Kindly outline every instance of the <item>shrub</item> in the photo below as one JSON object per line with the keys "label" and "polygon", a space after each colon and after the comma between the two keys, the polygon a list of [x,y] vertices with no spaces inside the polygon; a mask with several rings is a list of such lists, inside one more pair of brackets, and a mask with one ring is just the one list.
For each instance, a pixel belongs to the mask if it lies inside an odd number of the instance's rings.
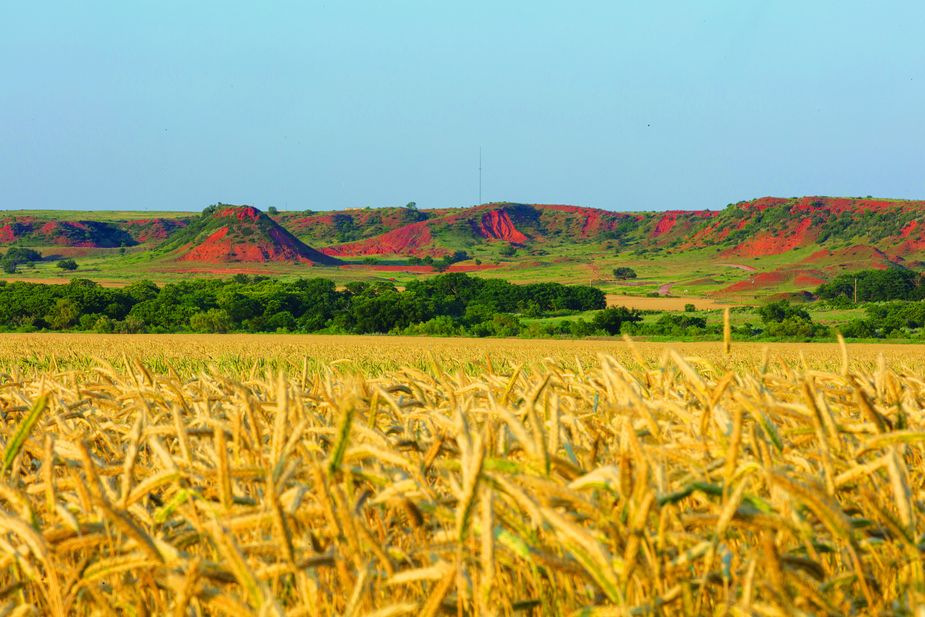
{"label": "shrub", "polygon": [[842,297],[850,300],[854,299],[855,283],[857,287],[857,301],[917,300],[925,298],[925,287],[922,276],[914,271],[903,268],[894,267],[883,270],[869,270],[843,274],[838,276],[830,282],[822,285],[817,289],[816,294],[823,299],[831,299]]}
{"label": "shrub", "polygon": [[76,303],[71,298],[58,298],[54,306],[45,318],[53,329],[66,329],[71,327],[76,324],[80,316],[80,310]]}
{"label": "shrub", "polygon": [[791,305],[789,301],[785,300],[778,301],[769,303],[759,308],[758,313],[763,323],[768,324],[775,323],[779,323],[792,318],[811,321],[810,315],[805,309]]}
{"label": "shrub", "polygon": [[826,336],[830,333],[828,327],[811,321],[811,320],[791,316],[779,322],[775,322],[767,325],[766,332],[769,336],[785,338],[798,338],[807,339]]}
{"label": "shrub", "polygon": [[620,306],[605,309],[596,314],[593,320],[594,325],[611,335],[620,334],[623,323],[637,322],[641,320],[641,316],[637,310]]}
{"label": "shrub", "polygon": [[32,249],[20,247],[10,247],[2,259],[5,261],[10,261],[21,264],[41,261],[42,257],[41,253]]}
{"label": "shrub", "polygon": [[215,333],[224,333],[230,331],[233,326],[233,322],[227,312],[221,309],[210,309],[206,311],[197,313],[190,317],[189,322],[191,329],[198,332]]}
{"label": "shrub", "polygon": [[618,267],[613,270],[613,275],[615,279],[620,280],[634,279],[637,278],[637,274],[632,268],[626,267]]}

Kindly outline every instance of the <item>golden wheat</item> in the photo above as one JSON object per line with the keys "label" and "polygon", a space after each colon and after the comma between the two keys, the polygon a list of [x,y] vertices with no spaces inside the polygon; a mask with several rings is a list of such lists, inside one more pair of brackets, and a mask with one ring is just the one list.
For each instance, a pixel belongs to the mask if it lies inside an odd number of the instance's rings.
{"label": "golden wheat", "polygon": [[[621,342],[550,342],[288,337],[31,337],[7,338],[0,345],[0,365],[7,372],[0,387],[0,614],[150,614],[435,615],[439,614],[628,615],[921,614],[925,607],[922,554],[925,433],[925,376],[919,347],[879,360],[883,348],[851,348],[846,359],[837,345],[794,349],[735,346],[654,346]],[[432,348],[428,355],[408,347],[410,342]]]}

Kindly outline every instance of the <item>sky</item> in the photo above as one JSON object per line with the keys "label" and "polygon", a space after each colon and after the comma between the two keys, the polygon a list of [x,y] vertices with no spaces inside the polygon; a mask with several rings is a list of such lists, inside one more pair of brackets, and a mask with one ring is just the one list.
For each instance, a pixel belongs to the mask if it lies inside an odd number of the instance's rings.
{"label": "sky", "polygon": [[712,209],[759,196],[835,195],[925,198],[925,59],[923,2],[802,0],[497,2],[466,1],[274,2],[38,0],[0,3],[0,208],[200,210],[213,202],[240,203],[294,210],[416,204],[421,208],[473,205],[479,201],[479,151],[482,155],[482,201],[577,204],[615,210]]}

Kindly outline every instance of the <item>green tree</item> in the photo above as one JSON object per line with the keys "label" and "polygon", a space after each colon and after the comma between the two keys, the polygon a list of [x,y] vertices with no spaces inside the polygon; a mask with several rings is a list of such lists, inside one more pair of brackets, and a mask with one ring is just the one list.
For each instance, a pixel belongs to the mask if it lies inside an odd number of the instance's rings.
{"label": "green tree", "polygon": [[613,269],[613,275],[615,279],[620,280],[634,279],[637,278],[637,274],[632,268],[626,267],[618,267]]}
{"label": "green tree", "polygon": [[75,260],[71,259],[62,259],[57,262],[56,265],[59,268],[68,271],[72,271],[77,270],[78,266]]}
{"label": "green tree", "polygon": [[66,329],[76,324],[80,316],[80,309],[74,301],[68,298],[59,298],[52,309],[45,318],[51,327],[57,330]]}
{"label": "green tree", "polygon": [[641,316],[637,310],[628,308],[621,306],[604,309],[594,316],[593,324],[611,335],[615,335],[620,333],[624,323],[637,322],[641,320]]}
{"label": "green tree", "polygon": [[785,300],[775,301],[761,306],[758,310],[758,314],[764,324],[779,323],[789,319],[794,319],[807,321],[811,321],[811,317],[805,309],[791,305],[789,301]]}
{"label": "green tree", "polygon": [[42,257],[41,253],[32,249],[20,247],[11,247],[4,256],[3,259],[7,261],[12,261],[18,264],[33,263],[31,262],[41,261]]}
{"label": "green tree", "polygon": [[819,297],[825,299],[845,298],[853,301],[856,287],[858,301],[916,300],[925,297],[925,288],[922,277],[919,273],[903,268],[889,268],[885,270],[870,270],[841,274],[828,283],[821,285],[816,292]]}
{"label": "green tree", "polygon": [[215,333],[225,333],[229,331],[233,328],[233,323],[227,312],[221,309],[209,309],[209,310],[197,313],[190,317],[189,322],[191,329],[198,332]]}

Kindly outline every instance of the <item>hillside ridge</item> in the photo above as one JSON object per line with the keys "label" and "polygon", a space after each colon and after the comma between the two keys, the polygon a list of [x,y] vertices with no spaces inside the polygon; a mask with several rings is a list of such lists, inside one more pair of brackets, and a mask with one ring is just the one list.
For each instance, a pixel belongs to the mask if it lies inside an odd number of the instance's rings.
{"label": "hillside ridge", "polygon": [[[689,255],[703,263],[715,264],[688,282],[711,293],[750,294],[776,288],[807,289],[846,270],[897,267],[921,268],[925,261],[925,200],[810,196],[787,198],[768,196],[731,204],[721,209],[676,209],[665,211],[614,211],[576,205],[497,202],[462,208],[426,210],[407,207],[352,209],[327,212],[262,210],[255,207],[216,204],[197,214],[92,213],[54,212],[51,219],[37,211],[0,211],[0,246],[24,246],[42,250],[44,255],[106,258],[113,269],[136,268],[177,273],[221,273],[255,265],[341,265],[384,278],[390,273],[426,273],[437,267],[469,271],[500,268],[510,272],[530,271],[529,277],[607,281],[614,265],[655,263],[670,277],[673,260]],[[648,283],[660,294],[672,293],[675,279],[663,284]],[[720,276],[730,265],[741,272],[760,270],[736,277]],[[123,253],[130,255],[130,262],[120,261]]]}
{"label": "hillside ridge", "polygon": [[208,209],[194,222],[170,237],[170,241],[160,248],[161,252],[174,253],[177,261],[209,264],[286,262],[325,265],[337,265],[338,260],[323,254],[304,243],[260,210],[252,206],[237,206],[221,204]]}

